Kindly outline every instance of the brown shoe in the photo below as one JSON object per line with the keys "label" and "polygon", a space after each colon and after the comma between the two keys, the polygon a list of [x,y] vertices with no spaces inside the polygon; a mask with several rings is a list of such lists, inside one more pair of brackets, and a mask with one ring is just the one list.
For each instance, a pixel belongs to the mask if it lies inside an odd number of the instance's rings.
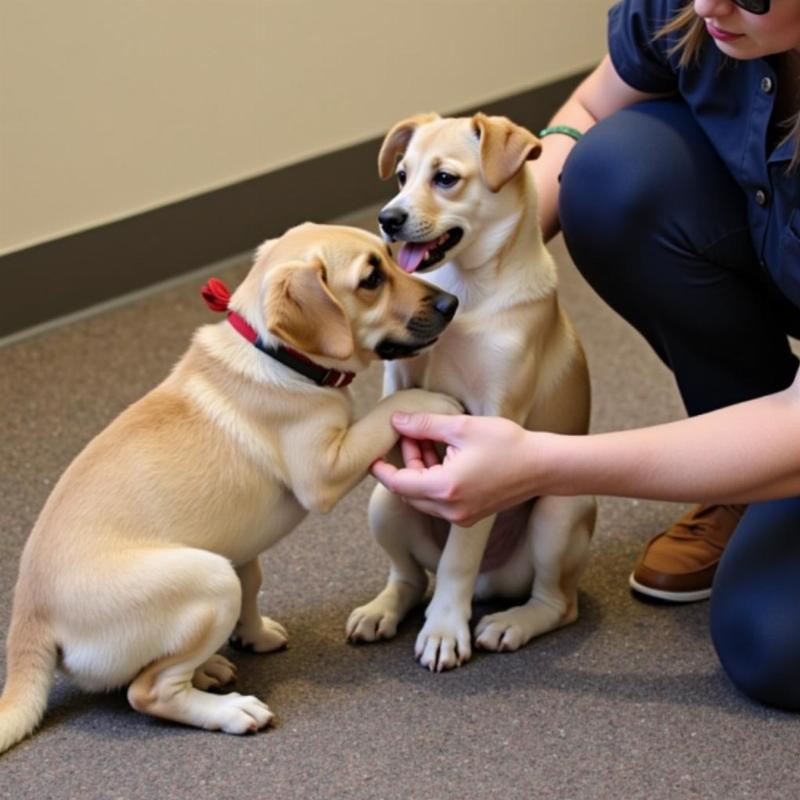
{"label": "brown shoe", "polygon": [[713,578],[722,552],[746,509],[747,505],[698,505],[689,511],[667,530],[657,535],[649,542],[629,579],[630,586],[637,592],[651,597],[674,602],[691,602],[707,599],[710,595]]}

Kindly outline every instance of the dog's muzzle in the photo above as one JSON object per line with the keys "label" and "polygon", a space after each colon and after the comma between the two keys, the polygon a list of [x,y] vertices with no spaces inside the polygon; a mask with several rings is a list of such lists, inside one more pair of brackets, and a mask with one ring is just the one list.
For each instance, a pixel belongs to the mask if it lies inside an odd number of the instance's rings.
{"label": "dog's muzzle", "polygon": [[447,292],[438,291],[427,298],[430,308],[426,313],[415,314],[409,319],[406,328],[413,337],[412,341],[403,341],[387,338],[381,341],[375,349],[376,354],[383,360],[389,360],[412,357],[425,348],[433,344],[455,315],[459,302],[457,297]]}

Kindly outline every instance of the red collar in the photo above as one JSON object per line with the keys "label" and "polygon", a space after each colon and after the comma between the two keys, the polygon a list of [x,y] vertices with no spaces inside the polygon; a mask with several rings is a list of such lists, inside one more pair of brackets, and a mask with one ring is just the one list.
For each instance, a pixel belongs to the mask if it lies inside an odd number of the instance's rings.
{"label": "red collar", "polygon": [[227,320],[236,331],[262,352],[311,380],[318,385],[324,387],[342,388],[350,384],[355,377],[355,373],[326,368],[314,362],[303,354],[284,345],[265,345],[258,333],[241,315],[229,309],[230,292],[222,281],[212,277],[201,289],[201,295],[210,309],[219,312],[227,312]]}

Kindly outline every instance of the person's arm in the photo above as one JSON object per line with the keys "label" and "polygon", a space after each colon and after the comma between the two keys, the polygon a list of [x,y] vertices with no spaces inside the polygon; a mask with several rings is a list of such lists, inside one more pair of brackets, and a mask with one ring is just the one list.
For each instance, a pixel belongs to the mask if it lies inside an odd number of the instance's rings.
{"label": "person's arm", "polygon": [[[547,126],[566,125],[583,133],[593,126],[596,122],[625,107],[640,101],[661,96],[636,90],[622,80],[607,54],[599,65],[576,89],[550,121]],[[553,134],[542,138],[542,154],[531,164],[536,183],[539,199],[539,214],[545,241],[553,237],[559,230],[558,217],[558,179],[566,159],[576,140],[564,134]]]}
{"label": "person's arm", "polygon": [[372,472],[379,481],[420,510],[465,525],[532,496],[596,494],[638,497],[657,500],[740,503],[800,494],[800,372],[789,389],[692,418],[647,428],[583,436],[570,436],[526,431],[508,420],[467,416],[439,417],[425,414],[393,420],[397,432],[406,437],[446,442],[448,446],[444,463],[434,464],[409,443],[405,444],[406,468],[398,470],[382,460],[373,465]]}

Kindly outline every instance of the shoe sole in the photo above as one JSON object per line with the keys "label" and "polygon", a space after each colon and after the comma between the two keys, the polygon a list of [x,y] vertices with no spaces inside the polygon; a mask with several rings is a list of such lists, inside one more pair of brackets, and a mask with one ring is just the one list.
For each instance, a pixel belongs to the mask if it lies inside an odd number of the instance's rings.
{"label": "shoe sole", "polygon": [[683,592],[673,592],[657,589],[641,584],[635,579],[632,573],[629,577],[629,587],[638,593],[661,600],[676,603],[688,603],[706,600],[711,596],[711,588],[693,591]]}

